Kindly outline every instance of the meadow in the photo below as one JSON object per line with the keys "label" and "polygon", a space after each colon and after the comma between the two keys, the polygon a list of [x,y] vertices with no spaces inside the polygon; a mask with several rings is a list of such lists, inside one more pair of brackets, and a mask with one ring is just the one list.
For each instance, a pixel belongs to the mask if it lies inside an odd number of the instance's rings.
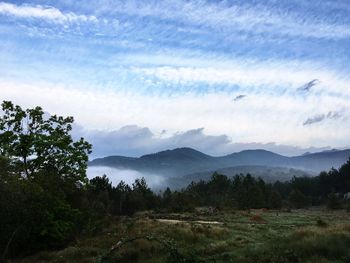
{"label": "meadow", "polygon": [[328,210],[322,207],[317,208],[279,211],[275,210],[260,209],[243,211],[234,210],[218,211],[203,209],[188,213],[157,213],[150,211],[139,213],[129,217],[109,217],[100,222],[101,227],[94,235],[93,230],[77,239],[64,249],[56,251],[43,251],[33,256],[11,261],[15,263],[48,262],[173,262],[315,262],[350,262],[350,213],[344,210]]}

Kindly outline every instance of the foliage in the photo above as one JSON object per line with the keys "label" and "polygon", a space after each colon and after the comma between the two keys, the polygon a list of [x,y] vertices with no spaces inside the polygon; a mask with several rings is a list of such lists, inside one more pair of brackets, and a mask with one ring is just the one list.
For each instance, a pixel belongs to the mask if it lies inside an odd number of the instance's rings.
{"label": "foliage", "polygon": [[290,202],[294,207],[298,209],[299,208],[304,208],[308,206],[309,205],[309,201],[308,199],[300,190],[296,189],[297,190],[292,190],[289,195],[289,198],[288,198]]}
{"label": "foliage", "polygon": [[67,245],[81,229],[83,216],[85,212],[84,201],[84,188],[87,182],[86,171],[88,156],[91,150],[91,145],[82,138],[74,142],[70,134],[74,118],[70,117],[65,118],[55,115],[47,117],[43,110],[39,107],[24,110],[8,101],[3,101],[2,106],[2,114],[0,118],[0,209],[1,213],[0,222],[0,247],[3,262],[9,256],[32,253],[38,250],[61,247]]}
{"label": "foliage", "polygon": [[70,133],[72,129],[73,117],[63,117],[55,115],[46,118],[44,111],[39,107],[25,110],[9,101],[5,101],[1,104],[3,113],[0,119],[0,155],[5,156],[18,163],[27,177],[33,177],[36,172],[43,170],[49,170],[55,172],[67,180],[71,180],[75,182],[83,182],[85,179],[85,172],[87,167],[88,155],[91,150],[91,145],[82,138],[74,143]]}
{"label": "foliage", "polygon": [[342,207],[342,203],[340,198],[334,193],[331,193],[328,195],[327,206],[330,209],[341,209]]}

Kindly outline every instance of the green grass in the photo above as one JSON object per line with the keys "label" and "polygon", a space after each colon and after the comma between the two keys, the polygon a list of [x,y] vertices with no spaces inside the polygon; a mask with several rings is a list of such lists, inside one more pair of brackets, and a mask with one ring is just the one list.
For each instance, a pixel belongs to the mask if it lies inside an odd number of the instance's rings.
{"label": "green grass", "polygon": [[[101,233],[93,236],[84,236],[75,241],[71,246],[60,251],[46,251],[27,258],[15,260],[13,262],[97,262],[115,245],[120,241],[129,238],[150,236],[162,241],[161,242],[151,241],[141,238],[126,244],[109,255],[104,262],[166,262],[170,258],[174,258],[174,252],[184,256],[188,262],[311,262],[350,262],[350,214],[345,211],[331,211],[320,209],[309,210],[295,210],[291,212],[262,211],[256,210],[249,213],[241,211],[227,211],[208,216],[199,216],[191,213],[175,214],[161,214],[145,213],[130,217],[111,218]],[[211,225],[194,222],[199,220],[206,221],[216,221],[224,223]],[[158,222],[158,218],[181,220],[179,222]]]}

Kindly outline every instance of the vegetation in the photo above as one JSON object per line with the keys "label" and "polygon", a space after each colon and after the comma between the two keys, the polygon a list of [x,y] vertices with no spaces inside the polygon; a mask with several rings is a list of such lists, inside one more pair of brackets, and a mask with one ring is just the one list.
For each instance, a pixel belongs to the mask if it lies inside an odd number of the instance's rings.
{"label": "vegetation", "polygon": [[[349,224],[350,214],[340,210],[333,211],[320,209],[285,211],[265,211],[260,209],[250,211],[250,213],[240,211],[234,212],[230,210],[217,212],[212,214],[200,215],[196,212],[190,213],[138,213],[131,217],[115,217],[110,219],[109,223],[104,225],[103,229],[97,235],[81,236],[67,248],[56,251],[43,251],[32,256],[12,261],[18,263],[47,262],[63,263],[68,262],[150,262],[158,263],[165,262],[191,262],[204,263],[215,262],[219,263],[230,262],[286,262],[290,263],[301,262],[317,263],[322,262],[348,262],[349,258],[350,225]],[[320,218],[326,225],[319,225]],[[176,260],[172,261],[172,255],[176,255]]]}
{"label": "vegetation", "polygon": [[88,211],[83,203],[87,181],[85,172],[91,145],[82,139],[78,141],[73,141],[70,133],[73,121],[72,117],[65,118],[54,115],[46,117],[43,110],[39,107],[32,109],[22,110],[21,106],[16,106],[6,100],[2,105],[3,114],[0,119],[0,209],[1,213],[0,222],[0,245],[3,260],[14,255],[25,255],[42,249],[62,247],[68,244],[81,229],[84,224],[85,215]]}
{"label": "vegetation", "polygon": [[[87,161],[92,146],[82,138],[75,142],[71,136],[73,117],[47,116],[40,107],[25,110],[5,100],[2,104],[2,114],[0,118],[0,249],[1,261],[11,260],[28,262],[45,261],[65,262],[70,261],[95,262],[225,262],[237,260],[241,262],[298,262],[343,261],[349,260],[350,227],[342,221],[350,217],[342,208],[349,208],[349,203],[341,197],[350,191],[350,160],[338,170],[334,169],[314,177],[296,177],[286,182],[267,183],[260,178],[241,174],[231,178],[215,172],[209,181],[193,182],[180,191],[172,191],[168,187],[163,193],[155,194],[148,186],[144,178],[138,179],[130,186],[121,181],[117,186],[113,186],[106,175],[89,180],[86,176]],[[300,209],[325,205],[329,211],[308,211],[290,212],[291,208]],[[53,249],[60,252],[48,252]],[[30,257],[40,251],[46,251]],[[326,246],[326,241],[333,245]]]}

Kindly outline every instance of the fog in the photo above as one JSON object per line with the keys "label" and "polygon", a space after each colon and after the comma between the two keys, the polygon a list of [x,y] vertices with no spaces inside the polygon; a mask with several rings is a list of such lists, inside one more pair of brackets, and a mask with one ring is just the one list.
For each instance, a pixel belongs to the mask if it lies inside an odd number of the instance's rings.
{"label": "fog", "polygon": [[135,179],[141,179],[143,176],[146,180],[148,186],[154,190],[158,189],[163,188],[163,184],[165,180],[162,176],[155,174],[147,173],[143,173],[133,170],[126,170],[108,167],[102,166],[91,166],[93,167],[88,167],[87,172],[87,178],[91,179],[97,176],[101,176],[105,174],[110,180],[115,187],[122,179],[126,183],[131,186]]}

